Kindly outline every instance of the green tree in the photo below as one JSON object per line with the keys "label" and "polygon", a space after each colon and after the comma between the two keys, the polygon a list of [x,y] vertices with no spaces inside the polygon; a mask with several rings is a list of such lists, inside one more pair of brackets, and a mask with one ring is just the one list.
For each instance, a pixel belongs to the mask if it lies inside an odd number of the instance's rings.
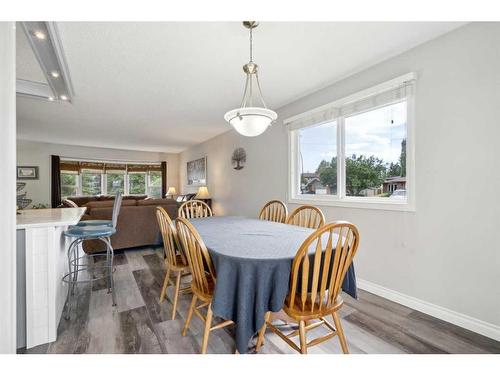
{"label": "green tree", "polygon": [[82,172],[81,177],[82,175],[82,194],[85,196],[92,196],[101,194],[101,174],[92,172]]}
{"label": "green tree", "polygon": [[401,151],[399,161],[399,163],[401,167],[401,174],[399,174],[403,177],[406,177],[406,139],[403,139],[401,143]]}
{"label": "green tree", "polygon": [[391,162],[388,167],[387,172],[387,177],[392,177],[401,176],[401,167],[399,163],[395,163]]}
{"label": "green tree", "polygon": [[130,173],[128,174],[129,180],[129,193],[132,194],[145,194],[146,192],[146,174],[144,173]]}
{"label": "green tree", "polygon": [[322,160],[319,165],[316,172],[318,174],[320,181],[324,186],[329,188],[331,194],[335,194],[337,190],[337,158],[333,157],[330,162]]}
{"label": "green tree", "polygon": [[367,157],[363,155],[358,156],[353,155],[350,157],[346,158],[346,190],[348,195],[353,196],[361,196],[361,191],[362,191],[368,188],[376,188],[380,187],[386,175],[386,167],[382,159],[380,159],[374,156]]}

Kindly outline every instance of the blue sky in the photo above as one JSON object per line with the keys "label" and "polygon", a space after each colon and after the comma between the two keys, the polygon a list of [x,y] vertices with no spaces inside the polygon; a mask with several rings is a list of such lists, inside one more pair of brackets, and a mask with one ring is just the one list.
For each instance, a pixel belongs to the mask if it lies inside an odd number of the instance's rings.
{"label": "blue sky", "polygon": [[[346,156],[363,154],[369,156],[373,155],[387,162],[398,162],[401,149],[401,142],[406,135],[406,103],[402,102],[375,110],[346,118],[345,122],[346,130]],[[321,160],[330,160],[337,153],[336,134],[336,122],[331,122],[314,127],[300,130],[299,134],[304,167],[304,172],[314,172]]]}

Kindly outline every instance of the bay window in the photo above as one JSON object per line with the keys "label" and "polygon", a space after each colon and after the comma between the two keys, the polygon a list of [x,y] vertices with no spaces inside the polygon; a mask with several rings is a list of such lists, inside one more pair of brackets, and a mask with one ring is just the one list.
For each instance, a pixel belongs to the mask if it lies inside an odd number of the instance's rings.
{"label": "bay window", "polygon": [[289,199],[291,203],[304,203],[308,201],[313,204],[404,210],[414,210],[413,150],[412,146],[413,134],[412,124],[413,98],[415,76],[411,73],[284,121],[289,130],[289,156],[290,164]]}
{"label": "bay window", "polygon": [[156,198],[161,198],[162,190],[162,172],[160,164],[142,163],[126,163],[106,162],[71,160],[61,160],[60,170],[61,168],[61,195],[63,198],[75,196],[114,195],[119,192],[125,195],[145,195]]}

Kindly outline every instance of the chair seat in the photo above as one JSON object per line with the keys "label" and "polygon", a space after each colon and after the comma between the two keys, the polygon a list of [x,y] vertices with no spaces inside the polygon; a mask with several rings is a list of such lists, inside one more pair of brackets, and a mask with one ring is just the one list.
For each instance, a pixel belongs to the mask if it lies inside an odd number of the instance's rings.
{"label": "chair seat", "polygon": [[308,298],[303,312],[301,302],[300,295],[296,295],[294,302],[294,306],[290,307],[289,304],[289,296],[287,296],[283,309],[286,314],[295,319],[299,320],[316,319],[325,316],[329,315],[341,308],[344,302],[340,294],[337,298],[336,302],[329,305],[323,304],[320,309],[319,301],[316,301],[313,308],[311,310],[311,304]]}
{"label": "chair seat", "polygon": [[180,254],[176,254],[176,265],[170,264],[169,265],[170,269],[173,271],[185,271],[189,270],[189,265],[187,264],[185,259]]}
{"label": "chair seat", "polygon": [[112,220],[85,220],[77,223],[76,226],[80,227],[83,226],[90,226],[88,225],[97,226],[112,226]]}
{"label": "chair seat", "polygon": [[194,280],[191,284],[191,288],[193,293],[194,294],[201,300],[205,302],[211,302],[212,300],[215,288],[215,282],[212,278],[208,278],[207,283],[208,281],[208,293],[205,293],[199,290],[196,286]]}
{"label": "chair seat", "polygon": [[108,237],[116,233],[116,229],[112,227],[106,226],[93,226],[87,225],[89,226],[73,226],[64,232],[65,236],[76,238],[87,238],[89,239],[103,237]]}

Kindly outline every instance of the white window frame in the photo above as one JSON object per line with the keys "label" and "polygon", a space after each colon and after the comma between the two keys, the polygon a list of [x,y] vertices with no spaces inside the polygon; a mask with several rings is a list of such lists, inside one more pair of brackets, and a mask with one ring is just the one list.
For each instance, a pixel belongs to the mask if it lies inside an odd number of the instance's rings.
{"label": "white window frame", "polygon": [[[292,204],[311,204],[321,206],[331,206],[366,209],[372,209],[398,211],[416,211],[415,182],[415,127],[414,123],[415,111],[415,93],[406,98],[407,106],[406,163],[406,180],[407,200],[402,202],[385,198],[369,197],[351,197],[346,195],[345,188],[346,179],[345,172],[345,118],[341,116],[331,121],[337,121],[337,155],[339,156],[337,164],[337,177],[340,182],[337,187],[337,195],[314,195],[300,194],[300,170],[299,139],[298,134],[300,129],[288,129],[288,165],[289,175],[287,201]],[[305,117],[310,114],[330,108],[337,107],[363,99],[380,92],[386,91],[410,81],[416,81],[416,73],[409,73],[404,75],[325,105],[284,120],[285,125]],[[377,109],[375,107],[369,110]],[[348,117],[356,114],[350,114]],[[312,125],[320,125],[321,123]]]}

